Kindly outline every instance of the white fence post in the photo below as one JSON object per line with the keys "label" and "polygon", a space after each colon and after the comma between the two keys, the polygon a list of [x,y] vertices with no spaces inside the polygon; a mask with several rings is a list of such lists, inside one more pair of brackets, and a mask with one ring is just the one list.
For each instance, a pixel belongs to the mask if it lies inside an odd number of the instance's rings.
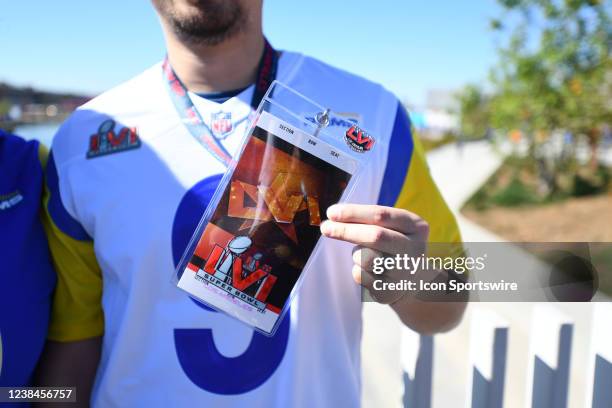
{"label": "white fence post", "polygon": [[589,368],[587,380],[587,402],[585,407],[600,408],[607,408],[612,407],[612,309],[612,305],[608,303],[599,303],[594,305],[592,325],[591,347],[589,357]]}
{"label": "white fence post", "polygon": [[502,408],[504,396],[504,386],[508,341],[508,323],[492,311],[479,308],[474,308],[471,319],[470,338],[470,361],[467,390],[466,406],[473,408]]}
{"label": "white fence post", "polygon": [[550,305],[535,305],[533,313],[533,318],[530,333],[529,369],[527,375],[527,405],[536,408],[562,408],[567,406],[571,349],[573,330],[573,322],[566,316]]}
{"label": "white fence post", "polygon": [[402,335],[401,354],[405,390],[404,391],[403,404],[405,408],[427,408],[431,407],[433,364],[433,336],[422,336],[415,332],[407,328],[402,328]]}

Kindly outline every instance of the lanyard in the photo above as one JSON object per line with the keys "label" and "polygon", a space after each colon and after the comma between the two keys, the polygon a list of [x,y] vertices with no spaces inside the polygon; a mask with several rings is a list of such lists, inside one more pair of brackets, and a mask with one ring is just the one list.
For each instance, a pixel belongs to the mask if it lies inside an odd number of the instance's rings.
{"label": "lanyard", "polygon": [[[205,123],[189,96],[186,88],[175,73],[166,57],[162,66],[165,82],[172,102],[183,123],[194,138],[218,160],[220,161],[227,167],[231,161],[231,156],[220,142],[212,133],[210,129]],[[267,90],[276,77],[279,55],[272,47],[266,39],[264,51],[258,67],[255,85],[251,105],[252,109],[257,109]]]}

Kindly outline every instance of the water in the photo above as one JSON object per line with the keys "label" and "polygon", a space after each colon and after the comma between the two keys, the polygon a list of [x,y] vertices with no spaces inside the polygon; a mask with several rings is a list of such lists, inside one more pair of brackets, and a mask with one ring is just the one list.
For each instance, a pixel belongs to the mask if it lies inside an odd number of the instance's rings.
{"label": "water", "polygon": [[48,147],[50,147],[52,140],[60,125],[60,123],[54,123],[53,122],[49,123],[29,124],[18,126],[16,127],[13,133],[22,137],[27,140],[36,139]]}

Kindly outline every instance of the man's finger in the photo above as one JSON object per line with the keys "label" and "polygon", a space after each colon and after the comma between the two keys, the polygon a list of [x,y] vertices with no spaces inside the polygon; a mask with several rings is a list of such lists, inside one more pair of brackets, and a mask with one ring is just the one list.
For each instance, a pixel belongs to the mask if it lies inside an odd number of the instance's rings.
{"label": "man's finger", "polygon": [[377,280],[384,280],[381,277],[362,269],[357,265],[353,265],[352,272],[354,280],[369,292],[369,298],[379,303],[386,304],[393,303],[406,294],[404,291],[374,290],[374,282]]}
{"label": "man's finger", "polygon": [[353,265],[352,269],[352,273],[354,281],[358,284],[369,290],[371,290],[373,283],[377,279],[375,275],[370,272],[365,271],[357,265]]}
{"label": "man's finger", "polygon": [[357,245],[353,250],[353,260],[354,264],[358,266],[367,271],[372,272],[374,267],[374,260],[377,258],[381,258],[387,256],[387,255],[380,251]]}
{"label": "man's finger", "polygon": [[340,222],[349,223],[370,224],[394,230],[407,235],[422,234],[427,227],[427,223],[417,215],[406,210],[390,207],[375,205],[345,204],[336,204],[329,207],[327,211],[327,215],[330,220]]}
{"label": "man's finger", "polygon": [[407,248],[411,241],[406,235],[393,230],[374,225],[345,223],[326,220],[321,225],[321,231],[324,236],[331,238],[345,241],[387,253],[402,253]]}

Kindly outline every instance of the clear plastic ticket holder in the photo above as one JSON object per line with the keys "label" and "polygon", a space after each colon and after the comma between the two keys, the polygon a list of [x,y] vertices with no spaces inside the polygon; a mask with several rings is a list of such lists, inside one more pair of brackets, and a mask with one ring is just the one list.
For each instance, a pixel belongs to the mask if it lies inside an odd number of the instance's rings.
{"label": "clear plastic ticket holder", "polygon": [[361,172],[376,141],[356,124],[346,127],[328,126],[334,118],[339,119],[334,112],[276,80],[270,87],[257,110],[237,154],[233,158],[200,221],[174,275],[173,282],[191,296],[216,310],[234,317],[269,337],[274,334],[308,273],[321,244],[319,227],[329,206],[345,200],[358,183]]}

